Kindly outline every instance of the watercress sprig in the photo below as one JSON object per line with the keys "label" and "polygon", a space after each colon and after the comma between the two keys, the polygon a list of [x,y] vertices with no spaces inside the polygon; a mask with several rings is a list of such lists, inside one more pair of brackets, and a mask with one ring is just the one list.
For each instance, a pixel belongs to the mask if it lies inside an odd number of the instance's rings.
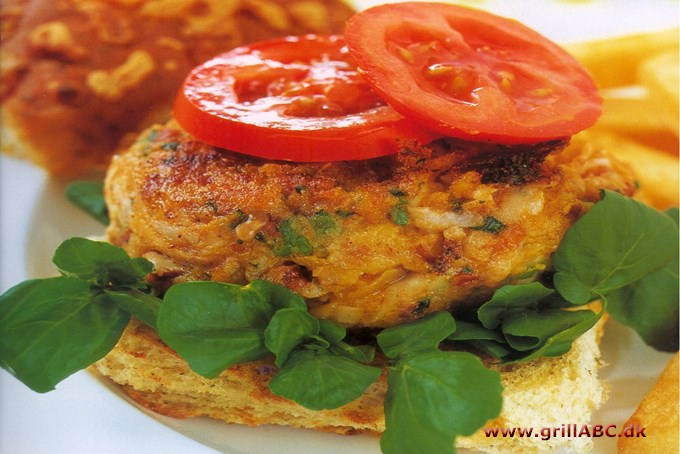
{"label": "watercress sprig", "polygon": [[602,199],[597,204],[567,231],[552,261],[555,269],[554,286],[561,296],[573,304],[584,304],[590,301],[594,295],[606,295],[625,287],[662,268],[678,255],[678,227],[671,217],[639,202],[612,191],[602,191]]}
{"label": "watercress sprig", "polygon": [[12,288],[0,297],[0,365],[34,390],[40,392],[50,391],[63,379],[102,358],[114,347],[128,322],[131,312],[153,323],[155,309],[160,303],[143,281],[153,267],[148,261],[138,258],[132,259],[121,249],[107,243],[91,241],[83,238],[73,238],[64,242],[56,251],[53,260],[61,275],[53,278],[28,280]]}
{"label": "watercress sprig", "polygon": [[68,184],[65,190],[65,195],[68,200],[83,211],[99,222],[104,225],[108,225],[110,221],[108,210],[103,194],[104,184],[101,180],[76,180]]}
{"label": "watercress sprig", "polygon": [[[625,287],[613,291],[608,295],[609,305],[609,312],[617,321],[634,329],[647,344],[660,351],[673,352],[678,351],[679,336],[678,321],[680,317],[678,302],[680,298],[678,281],[679,255],[676,251],[664,267],[647,275],[635,282]],[[674,208],[665,212],[676,224],[676,239],[678,223],[678,209]],[[673,251],[676,245],[671,238],[667,245],[669,250]]]}
{"label": "watercress sprig", "polygon": [[449,312],[438,312],[412,323],[383,330],[377,337],[378,344],[387,357],[393,360],[388,369],[388,389],[385,401],[385,415],[386,429],[381,438],[381,447],[384,453],[403,454],[420,452],[447,453],[455,452],[455,439],[460,435],[470,435],[500,413],[502,403],[500,373],[485,368],[479,357],[467,352],[443,351],[439,349],[439,344],[456,330],[456,323]]}

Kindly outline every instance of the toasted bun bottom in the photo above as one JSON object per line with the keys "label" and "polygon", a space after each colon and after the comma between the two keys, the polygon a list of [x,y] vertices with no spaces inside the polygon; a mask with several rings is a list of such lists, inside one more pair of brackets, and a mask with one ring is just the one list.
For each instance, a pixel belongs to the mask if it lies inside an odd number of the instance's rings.
{"label": "toasted bun bottom", "polygon": [[[120,385],[131,398],[145,407],[164,415],[180,418],[204,416],[232,423],[251,425],[276,424],[346,434],[379,433],[384,430],[383,401],[386,389],[386,373],[358,399],[336,410],[312,411],[271,393],[267,385],[277,368],[267,360],[233,366],[211,381],[192,372],[184,361],[159,340],[155,331],[138,322],[132,321],[114,350],[90,369],[97,374],[108,377]],[[500,367],[504,391],[504,404],[501,416],[487,424],[486,428],[533,428],[538,432],[545,427],[559,427],[565,424],[588,424],[592,411],[605,403],[606,388],[598,379],[600,326],[587,333],[575,342],[571,351],[562,357],[545,359],[515,366]],[[458,447],[495,452],[527,452],[550,451],[563,446],[578,453],[592,448],[592,439],[555,437],[545,441],[540,437],[489,437],[481,430],[472,436],[458,439]]]}

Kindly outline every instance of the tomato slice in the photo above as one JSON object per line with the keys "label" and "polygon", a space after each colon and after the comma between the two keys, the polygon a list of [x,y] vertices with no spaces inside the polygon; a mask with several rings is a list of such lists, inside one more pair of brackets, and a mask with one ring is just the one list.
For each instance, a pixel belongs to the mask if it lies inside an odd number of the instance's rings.
{"label": "tomato slice", "polygon": [[442,134],[469,140],[512,144],[541,142],[570,136],[594,124],[601,113],[601,100],[594,81],[578,62],[556,44],[534,31],[515,21],[485,12],[458,6],[435,3],[409,2],[382,5],[365,10],[349,20],[344,34],[351,54],[373,87],[383,99],[404,115]]}
{"label": "tomato slice", "polygon": [[310,162],[364,159],[396,153],[402,140],[432,141],[438,135],[413,124],[379,98],[358,71],[348,52],[342,36],[307,36],[274,39],[239,48],[219,56],[194,69],[187,78],[175,101],[173,113],[179,125],[202,142],[237,152],[270,159]]}

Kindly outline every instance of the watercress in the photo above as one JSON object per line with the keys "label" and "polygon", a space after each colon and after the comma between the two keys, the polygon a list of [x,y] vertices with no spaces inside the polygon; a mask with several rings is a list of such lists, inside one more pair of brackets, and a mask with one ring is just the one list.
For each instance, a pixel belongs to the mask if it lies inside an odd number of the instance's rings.
{"label": "watercress", "polygon": [[[217,282],[193,282],[172,286],[166,294],[159,313],[158,330],[161,339],[187,361],[190,367],[196,372],[208,378],[214,378],[227,368],[236,363],[252,361],[265,357],[269,352],[265,345],[263,332],[275,311],[275,306],[270,302],[267,292],[268,288],[259,280],[245,287]],[[300,297],[289,300],[290,307],[304,304]]]}
{"label": "watercress", "polygon": [[460,435],[471,435],[489,420],[498,416],[502,404],[500,374],[486,368],[478,357],[470,353],[439,350],[439,344],[456,330],[456,324],[449,312],[439,312],[425,317],[419,321],[383,330],[377,337],[378,344],[387,357],[394,361],[388,368],[388,389],[385,401],[386,429],[381,439],[382,452],[396,454],[422,452],[450,453],[455,451],[455,438]]}
{"label": "watercress", "polygon": [[[29,280],[12,288],[0,297],[0,365],[34,390],[40,392],[50,391],[62,380],[105,356],[114,346],[128,322],[131,312],[137,314],[135,307],[157,306],[157,299],[151,294],[141,295],[139,288],[145,286],[139,282],[152,270],[151,264],[143,259],[130,259],[124,251],[109,244],[80,238],[74,238],[64,242],[56,251],[53,260],[62,275],[54,278]],[[129,309],[122,309],[115,301],[125,299]]]}
{"label": "watercress", "polygon": [[[631,285],[614,291],[608,295],[609,305],[609,313],[619,322],[633,328],[647,344],[661,351],[673,352],[678,351],[679,331],[679,307],[678,303],[680,299],[678,282],[679,256],[676,252],[663,268],[649,274]],[[678,221],[678,208],[672,208],[665,213],[674,221],[677,231]],[[671,238],[668,242],[668,248],[672,251],[676,244]]]}
{"label": "watercress", "polygon": [[108,225],[110,221],[107,207],[103,195],[104,185],[102,181],[77,180],[68,184],[65,191],[66,198],[76,206],[104,225]]}
{"label": "watercress", "polygon": [[554,277],[554,286],[564,298],[574,304],[583,304],[592,299],[593,295],[605,295],[624,287],[665,266],[673,257],[678,255],[678,227],[671,217],[661,213],[648,206],[611,191],[603,191],[601,201],[597,204],[567,231],[552,261],[557,272]]}
{"label": "watercress", "polygon": [[364,392],[381,374],[381,368],[365,365],[344,356],[336,356],[326,349],[303,349],[293,352],[270,383],[269,387],[275,394],[297,402],[307,408],[314,410],[334,409],[346,404],[360,397]]}

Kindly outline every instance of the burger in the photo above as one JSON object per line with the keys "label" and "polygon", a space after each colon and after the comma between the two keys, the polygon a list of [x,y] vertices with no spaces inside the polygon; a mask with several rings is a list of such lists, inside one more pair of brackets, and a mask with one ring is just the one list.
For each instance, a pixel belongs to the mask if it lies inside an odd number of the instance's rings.
{"label": "burger", "polygon": [[[149,128],[110,164],[104,187],[109,219],[105,243],[74,237],[61,245],[53,259],[62,276],[19,284],[0,297],[0,364],[34,389],[47,392],[59,381],[84,366],[120,385],[132,399],[159,413],[181,418],[203,416],[246,425],[278,424],[347,434],[377,433],[384,453],[454,452],[456,446],[507,452],[564,446],[583,451],[592,443],[586,438],[489,437],[499,427],[560,427],[564,422],[586,424],[607,393],[598,378],[598,341],[609,306],[620,305],[671,262],[677,247],[677,225],[670,216],[631,200],[636,184],[631,170],[577,134],[592,125],[600,114],[600,99],[593,81],[575,60],[557,46],[519,23],[471,9],[436,3],[400,3],[371,8],[349,19],[344,35],[307,35],[265,41],[233,50],[199,66],[188,76],[177,98],[172,121]],[[55,335],[76,334],[55,352]]]}

